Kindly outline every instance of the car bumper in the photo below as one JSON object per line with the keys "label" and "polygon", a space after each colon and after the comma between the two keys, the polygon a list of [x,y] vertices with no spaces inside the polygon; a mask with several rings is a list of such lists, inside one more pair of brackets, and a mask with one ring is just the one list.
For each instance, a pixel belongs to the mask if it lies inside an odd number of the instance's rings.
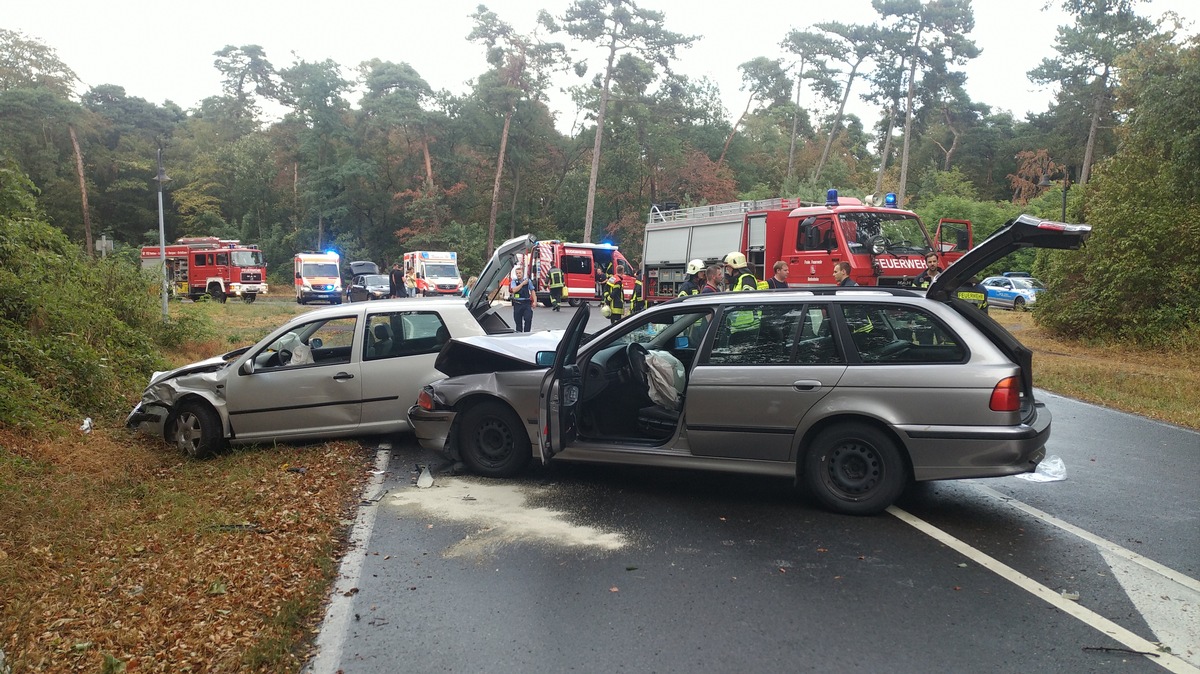
{"label": "car bumper", "polygon": [[1045,444],[1049,440],[1052,414],[1042,403],[1036,403],[1034,416],[1029,422],[1013,426],[984,427],[916,426],[901,426],[897,428],[904,436],[912,459],[914,479],[918,481],[1008,476],[1034,471],[1045,455]]}
{"label": "car bumper", "polygon": [[408,417],[418,442],[423,448],[442,452],[447,452],[449,448],[449,439],[457,413],[452,410],[437,410],[429,411],[414,405],[408,409]]}
{"label": "car bumper", "polygon": [[165,422],[170,410],[166,404],[139,402],[126,418],[125,427],[155,437],[162,438],[164,434]]}

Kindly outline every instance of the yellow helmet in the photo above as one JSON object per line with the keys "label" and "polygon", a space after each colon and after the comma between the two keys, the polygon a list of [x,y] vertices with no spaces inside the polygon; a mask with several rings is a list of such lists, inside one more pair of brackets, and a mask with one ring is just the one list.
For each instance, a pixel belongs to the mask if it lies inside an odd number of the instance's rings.
{"label": "yellow helmet", "polygon": [[689,276],[700,272],[705,269],[704,261],[700,259],[693,259],[687,264],[686,272]]}
{"label": "yellow helmet", "polygon": [[741,269],[747,267],[747,263],[745,255],[737,250],[728,254],[724,259],[724,264],[728,265],[736,269]]}

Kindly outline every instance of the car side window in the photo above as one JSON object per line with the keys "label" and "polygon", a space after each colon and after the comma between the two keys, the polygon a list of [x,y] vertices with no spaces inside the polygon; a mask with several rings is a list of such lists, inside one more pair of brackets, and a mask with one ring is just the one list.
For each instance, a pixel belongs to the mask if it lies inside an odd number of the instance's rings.
{"label": "car side window", "polygon": [[363,355],[364,361],[406,356],[438,353],[451,336],[440,315],[435,311],[374,312],[368,316]]}
{"label": "car side window", "polygon": [[793,363],[797,344],[797,336],[801,326],[807,316],[803,305],[770,303],[727,306],[722,315],[707,362],[716,365],[780,365]]}
{"label": "car side window", "polygon": [[965,359],[966,351],[957,337],[929,313],[909,306],[881,304],[858,304],[848,303],[841,306],[843,315],[851,334],[851,341],[862,362],[870,364],[957,363]]}
{"label": "car side window", "polygon": [[306,323],[297,326],[274,341],[262,352],[255,356],[256,367],[265,370],[277,368],[293,368],[301,366],[346,364],[350,362],[357,319],[353,317],[342,317]]}

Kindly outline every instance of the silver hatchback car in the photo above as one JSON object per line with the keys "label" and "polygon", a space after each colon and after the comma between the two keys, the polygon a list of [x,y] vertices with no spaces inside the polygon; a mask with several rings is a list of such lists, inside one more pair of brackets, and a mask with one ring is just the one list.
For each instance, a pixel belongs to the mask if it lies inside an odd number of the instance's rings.
{"label": "silver hatchback car", "polygon": [[1050,411],[1034,399],[1031,352],[993,320],[953,292],[987,265],[1019,247],[1079,248],[1091,229],[1020,216],[944,271],[924,293],[904,288],[830,287],[699,295],[660,304],[589,337],[584,331],[589,311],[582,307],[565,332],[468,337],[451,341],[439,355],[436,366],[451,377],[426,385],[408,415],[421,444],[461,460],[473,471],[490,476],[510,476],[524,467],[535,453],[545,462],[552,459],[715,470],[794,477],[830,510],[852,514],[874,514],[888,507],[911,481],[1000,476],[1032,471],[1043,458],[1051,423]]}

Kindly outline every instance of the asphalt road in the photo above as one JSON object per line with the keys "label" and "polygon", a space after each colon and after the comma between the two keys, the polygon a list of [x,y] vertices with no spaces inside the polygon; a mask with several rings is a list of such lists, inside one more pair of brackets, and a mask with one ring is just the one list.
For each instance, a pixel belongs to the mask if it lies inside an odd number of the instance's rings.
{"label": "asphalt road", "polygon": [[[391,439],[380,453],[379,473],[354,527],[357,546],[346,556],[310,671],[355,673],[561,671],[597,672],[936,671],[1007,672],[1200,672],[1200,434],[1043,393],[1056,418],[1047,454],[1063,459],[1066,480],[1039,483],[1013,478],[918,485],[889,513],[865,519],[821,511],[786,481],[701,473],[559,464],[533,467],[516,480],[496,480],[456,475],[407,435]],[[571,313],[539,310],[534,317],[535,330],[564,326]],[[429,466],[433,485],[420,489],[416,466]]]}

